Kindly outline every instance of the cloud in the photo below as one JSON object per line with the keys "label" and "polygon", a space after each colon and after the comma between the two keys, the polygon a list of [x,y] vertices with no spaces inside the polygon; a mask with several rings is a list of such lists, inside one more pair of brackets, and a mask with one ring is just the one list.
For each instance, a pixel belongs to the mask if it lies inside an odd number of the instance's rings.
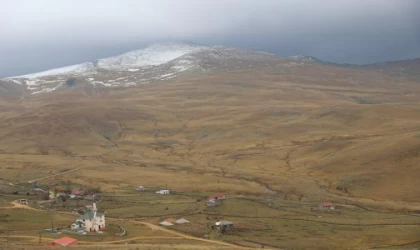
{"label": "cloud", "polygon": [[3,2],[0,11],[0,33],[3,37],[0,41],[0,76],[24,73],[65,65],[117,54],[124,51],[142,47],[154,41],[171,40],[190,40],[208,44],[221,44],[263,50],[276,53],[280,55],[307,54],[326,60],[341,62],[360,63],[420,56],[420,2],[415,0],[344,0],[340,1],[332,0],[203,0],[77,0],[15,0]]}

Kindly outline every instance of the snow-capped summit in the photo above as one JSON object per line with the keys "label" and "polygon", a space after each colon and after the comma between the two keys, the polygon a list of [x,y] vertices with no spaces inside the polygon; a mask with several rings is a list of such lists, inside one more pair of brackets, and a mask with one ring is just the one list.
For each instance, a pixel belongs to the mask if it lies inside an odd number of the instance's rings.
{"label": "snow-capped summit", "polygon": [[[189,72],[200,73],[223,71],[238,71],[256,69],[282,67],[296,67],[312,63],[315,59],[299,56],[287,58],[281,58],[265,52],[259,52],[223,46],[207,46],[186,42],[164,42],[153,44],[145,48],[128,52],[120,55],[69,66],[26,75],[7,78],[6,81],[24,86],[32,94],[55,91],[59,89],[77,86],[77,83],[91,85],[95,87],[117,87],[130,86],[158,81],[167,80]],[[66,83],[71,79],[71,84]]]}
{"label": "snow-capped summit", "polygon": [[30,79],[42,77],[66,74],[71,75],[84,75],[97,73],[98,70],[121,70],[136,71],[135,68],[141,68],[160,65],[168,62],[188,53],[208,47],[196,44],[188,43],[162,42],[164,43],[156,43],[142,49],[132,51],[116,56],[100,59],[93,61],[45,71],[36,73],[12,77],[9,78],[25,78]]}
{"label": "snow-capped summit", "polygon": [[157,43],[142,49],[128,52],[118,56],[102,59],[98,60],[97,65],[100,68],[111,70],[126,70],[131,68],[140,67],[147,67],[160,65],[168,62],[186,54],[203,49],[208,47],[189,43],[182,43],[166,42],[164,43]]}

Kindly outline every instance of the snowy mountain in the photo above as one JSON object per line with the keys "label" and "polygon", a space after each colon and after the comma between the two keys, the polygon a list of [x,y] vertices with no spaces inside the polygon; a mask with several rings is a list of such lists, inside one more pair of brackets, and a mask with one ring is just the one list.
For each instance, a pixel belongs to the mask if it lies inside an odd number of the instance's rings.
{"label": "snowy mountain", "polygon": [[170,79],[186,73],[206,73],[214,71],[238,71],[273,67],[280,65],[287,67],[293,67],[315,62],[308,57],[283,58],[264,52],[259,52],[221,46],[206,46],[190,43],[181,43],[167,42],[154,44],[146,48],[132,51],[116,56],[50,70],[46,71],[3,79],[5,81],[24,86],[30,93],[34,94],[52,91],[67,87],[72,87],[78,82],[89,84],[95,87],[122,87],[148,83]]}
{"label": "snowy mountain", "polygon": [[205,46],[183,43],[157,43],[143,49],[132,51],[117,56],[96,60],[92,62],[88,62],[45,71],[21,76],[9,77],[14,79],[25,78],[30,79],[42,77],[67,74],[72,75],[82,75],[98,73],[99,70],[103,70],[136,71],[140,68],[148,68],[148,67],[160,65],[177,58],[185,54],[205,48]]}

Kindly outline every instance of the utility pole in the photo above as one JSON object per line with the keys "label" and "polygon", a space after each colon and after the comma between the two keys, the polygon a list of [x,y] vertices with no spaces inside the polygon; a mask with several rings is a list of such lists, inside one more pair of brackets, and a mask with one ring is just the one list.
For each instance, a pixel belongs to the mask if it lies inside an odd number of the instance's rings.
{"label": "utility pole", "polygon": [[40,231],[39,232],[39,245],[41,245],[42,239],[42,233],[44,232]]}

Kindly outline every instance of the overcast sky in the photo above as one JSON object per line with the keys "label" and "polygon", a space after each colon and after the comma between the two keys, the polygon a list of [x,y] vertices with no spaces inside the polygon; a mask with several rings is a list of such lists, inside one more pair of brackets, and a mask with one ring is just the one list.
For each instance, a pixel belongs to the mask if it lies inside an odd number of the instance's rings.
{"label": "overcast sky", "polygon": [[265,51],[284,56],[300,54],[314,56],[327,61],[359,64],[420,57],[420,0],[227,0],[2,0],[0,11],[0,76],[9,76],[29,73],[105,57],[144,47],[152,42],[186,40],[209,45],[225,45]]}

